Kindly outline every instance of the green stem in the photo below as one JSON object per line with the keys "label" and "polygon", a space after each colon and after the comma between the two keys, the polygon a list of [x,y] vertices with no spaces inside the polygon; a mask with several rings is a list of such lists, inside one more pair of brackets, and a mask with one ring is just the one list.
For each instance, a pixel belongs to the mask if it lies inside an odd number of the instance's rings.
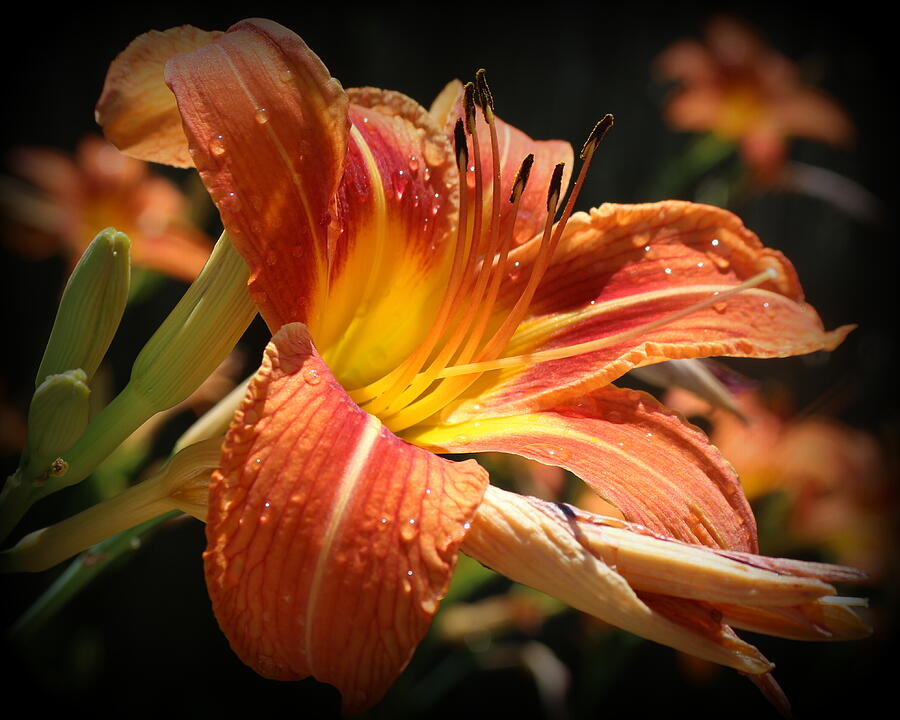
{"label": "green stem", "polygon": [[689,186],[699,178],[707,173],[734,153],[736,145],[713,134],[704,134],[693,140],[676,160],[662,170],[650,194],[651,199],[667,199],[681,197]]}
{"label": "green stem", "polygon": [[54,582],[29,608],[9,630],[10,639],[17,644],[24,644],[33,633],[42,626],[62,608],[67,602],[116,561],[128,553],[137,550],[145,538],[162,523],[179,515],[178,511],[171,511],[158,516],[102,542],[85,552],[70,565]]}

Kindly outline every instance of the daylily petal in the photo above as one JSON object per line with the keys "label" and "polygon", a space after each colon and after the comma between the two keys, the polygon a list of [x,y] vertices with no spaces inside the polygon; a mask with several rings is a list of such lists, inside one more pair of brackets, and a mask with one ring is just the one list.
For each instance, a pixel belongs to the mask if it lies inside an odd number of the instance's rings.
{"label": "daylily petal", "polygon": [[329,298],[327,306],[309,327],[330,368],[347,388],[363,385],[391,371],[416,347],[432,323],[446,285],[455,250],[458,203],[458,173],[453,149],[441,130],[420,104],[400,93],[372,88],[349,89],[351,129],[344,173],[335,198],[328,250],[329,272]]}
{"label": "daylily petal", "polygon": [[[547,216],[547,191],[556,163],[565,162],[561,194],[564,195],[571,177],[574,157],[572,147],[568,142],[557,140],[536,141],[520,130],[495,117],[501,178],[501,223],[506,224],[513,207],[507,200],[517,171],[524,157],[531,153],[535,157],[526,188],[520,201],[513,238],[516,244],[523,244],[542,231]],[[452,137],[455,123],[462,115],[463,84],[454,79],[445,87],[432,104],[429,112],[439,125],[443,127],[448,137]],[[482,177],[484,185],[483,209],[486,214],[490,212],[493,195],[492,182],[493,172],[490,130],[480,111],[475,114],[482,166]],[[475,200],[475,173],[468,172],[467,179],[470,207]]]}
{"label": "daylily petal", "polygon": [[165,63],[174,55],[189,52],[209,44],[223,33],[217,31],[207,32],[192,26],[180,26],[163,32],[151,31],[135,39],[111,64],[95,113],[97,122],[103,127],[106,137],[122,151],[136,158],[182,167],[191,167],[193,164],[174,97],[164,82]]}
{"label": "daylily petal", "polygon": [[[510,356],[569,346],[634,330],[731,289],[768,268],[776,271],[777,278],[661,327],[615,343],[606,348],[556,360],[486,373],[467,393],[468,401],[443,417],[451,424],[474,416],[471,407],[477,403],[479,416],[530,411],[557,405],[608,383],[634,368],[671,359],[719,355],[742,357],[777,357],[834,349],[853,328],[849,325],[827,333],[813,308],[806,304],[794,268],[780,252],[766,248],[732,213],[715,207],[677,201],[639,205],[609,205],[571,217],[549,269],[531,305],[532,316],[520,326],[503,355]],[[520,269],[503,287],[499,307],[511,307],[528,277],[536,252],[527,244],[512,254]]]}
{"label": "daylily petal", "polygon": [[205,561],[208,587],[218,621],[240,659],[268,678],[287,680],[312,675],[341,689],[345,712],[357,712],[375,703],[400,673],[428,627],[454,568],[457,548],[464,537],[487,484],[486,474],[475,462],[453,463],[403,442],[352,403],[316,353],[305,327],[296,323],[285,326],[275,336],[226,437],[220,468],[211,483]]}
{"label": "daylily petal", "polygon": [[327,288],[328,265],[327,250],[328,210],[342,172],[349,127],[346,94],[318,58],[297,35],[269,20],[247,20],[235,25],[217,41],[191,53],[173,57],[166,66],[166,79],[176,96],[195,163],[239,252],[251,268],[250,292],[272,330],[287,322],[308,320],[311,306],[319,306]]}
{"label": "daylily petal", "polygon": [[872,631],[849,609],[858,600],[834,597],[835,589],[824,581],[834,577],[860,579],[861,573],[831,565],[806,563],[805,573],[796,574],[789,561],[739,553],[731,553],[680,543],[620,520],[594,515],[564,504],[551,503],[489,487],[461,550],[512,579],[551,594],[574,607],[624,629],[691,654],[763,678],[757,681],[764,693],[779,705],[787,702],[766,673],[774,667],[756,649],[739,639],[723,618],[733,616],[756,631],[776,635],[795,634],[806,639],[848,639],[867,636]]}
{"label": "daylily petal", "polygon": [[[766,672],[773,667],[755,648],[742,641],[722,625],[701,627],[682,618],[668,617],[647,604],[637,595],[623,575],[590,548],[585,534],[591,531],[590,526],[575,523],[556,505],[489,487],[462,548],[465,553],[514,580],[549,593],[570,605],[623,629],[705,659],[753,674]],[[691,602],[666,598],[682,607],[697,606]]]}
{"label": "daylily petal", "polygon": [[496,418],[482,418],[456,425],[409,429],[403,436],[418,445],[439,452],[455,453],[493,451],[512,453],[572,471],[631,520],[676,539],[732,550],[757,551],[756,522],[734,472],[702,433],[646,393],[607,387],[553,410]]}

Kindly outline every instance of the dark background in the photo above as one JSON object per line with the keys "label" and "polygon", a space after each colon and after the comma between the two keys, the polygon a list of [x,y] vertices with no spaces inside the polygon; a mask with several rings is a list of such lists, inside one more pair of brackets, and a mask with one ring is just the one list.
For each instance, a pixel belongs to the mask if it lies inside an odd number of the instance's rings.
{"label": "dark background", "polygon": [[[777,49],[800,64],[804,74],[841,103],[859,127],[857,146],[845,151],[802,140],[793,145],[791,156],[841,173],[868,188],[887,211],[880,224],[862,223],[815,199],[778,193],[758,194],[735,209],[766,244],[785,251],[796,264],[809,299],[829,328],[853,321],[861,326],[837,352],[813,362],[800,359],[742,364],[740,369],[790,382],[801,407],[838,389],[844,399],[837,411],[843,421],[875,434],[892,453],[900,425],[896,402],[897,347],[894,326],[898,272],[896,245],[897,94],[894,28],[870,3],[851,3],[827,11],[821,5],[640,3],[631,5],[514,4],[502,9],[484,3],[305,6],[256,2],[239,7],[180,5],[81,7],[68,13],[27,5],[15,24],[8,23],[2,48],[6,99],[3,106],[3,153],[16,144],[49,145],[70,151],[84,134],[95,130],[92,113],[109,63],[139,33],[184,24],[220,30],[246,16],[271,17],[299,33],[346,87],[372,85],[399,90],[427,105],[450,78],[469,79],[480,66],[488,69],[499,115],[537,138],[563,137],[578,147],[597,118],[614,112],[617,124],[602,146],[579,205],[653,200],[654,178],[683,151],[689,138],[666,128],[660,115],[667,87],[651,74],[652,59],[674,39],[698,35],[713,12],[731,11],[754,23]],[[38,667],[4,650],[7,704],[17,697],[34,709],[87,709],[100,715],[172,712],[331,714],[336,695],[312,682],[281,684],[264,681],[234,659],[210,612],[201,572],[202,527],[188,520],[158,534],[125,565],[104,576],[62,612],[35,651]],[[541,638],[569,665],[574,678],[569,717],[673,714],[775,716],[748,682],[731,672],[718,673],[709,685],[687,680],[672,651],[651,644],[609,639],[603,651],[586,657],[581,640],[587,631],[577,617],[567,615],[549,624]],[[881,628],[873,639],[852,644],[816,645],[750,638],[779,665],[776,674],[801,717],[831,717],[851,710],[865,715],[890,694],[896,675],[893,634],[896,581],[872,590]],[[65,267],[60,261],[24,262],[2,249],[3,381],[9,401],[27,408],[29,385],[48,334]],[[493,706],[524,718],[545,718],[531,682],[520,671],[471,671],[454,684],[423,717],[483,716]],[[116,380],[125,383],[130,360],[167,311],[164,305],[127,314],[112,356],[121,367]],[[54,576],[49,573],[3,581],[4,621],[16,616]],[[381,717],[400,717],[403,688],[398,686],[379,712]],[[182,286],[170,282],[161,296],[176,301]],[[259,330],[248,338],[250,347],[265,340]],[[4,473],[14,470],[14,459],[5,458]]]}

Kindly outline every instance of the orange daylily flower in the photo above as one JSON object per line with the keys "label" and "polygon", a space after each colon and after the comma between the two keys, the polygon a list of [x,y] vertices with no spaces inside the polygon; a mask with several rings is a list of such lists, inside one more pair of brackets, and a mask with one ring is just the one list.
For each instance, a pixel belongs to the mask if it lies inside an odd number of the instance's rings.
{"label": "orange daylily flower", "polygon": [[883,577],[890,560],[894,534],[892,509],[897,505],[896,494],[890,486],[884,456],[874,436],[823,415],[793,416],[789,413],[777,412],[757,393],[742,393],[735,398],[745,420],[709,407],[684,391],[672,390],[666,396],[666,403],[687,415],[707,414],[712,424],[710,439],[731,462],[739,476],[746,495],[752,501],[774,492],[787,492],[791,502],[787,530],[795,541],[809,546],[827,549],[838,561],[864,569],[870,577]]}
{"label": "orange daylily flower", "polygon": [[668,47],[657,59],[658,72],[664,77],[678,82],[680,86],[669,98],[666,108],[666,119],[675,129],[694,132],[712,132],[724,139],[739,142],[744,158],[759,180],[771,182],[776,179],[785,159],[788,141],[793,137],[804,137],[836,145],[845,145],[853,139],[855,132],[852,122],[836,102],[821,92],[803,85],[795,64],[767,46],[754,30],[742,21],[732,17],[720,16],[711,20],[707,26],[705,44],[694,40],[681,40]]}
{"label": "orange daylily flower", "polygon": [[[409,660],[447,588],[458,550],[620,626],[755,675],[770,689],[770,663],[733,634],[727,622],[783,634],[848,637],[862,632],[851,610],[820,598],[835,592],[828,582],[859,577],[854,571],[759,558],[754,518],[733,471],[699,431],[646,394],[614,388],[610,383],[632,368],[673,358],[721,354],[770,358],[837,346],[851,328],[827,332],[804,298],[792,265],[724,210],[682,202],[603,206],[588,213],[572,213],[585,170],[610,120],[600,123],[582,152],[585,163],[563,208],[573,152],[565,141],[536,141],[497,118],[483,73],[475,85],[450,82],[428,111],[400,93],[370,88],[344,90],[298,36],[270,20],[247,20],[220,34],[182,28],[141,36],[115,60],[97,110],[120,142],[162,162],[194,163],[218,207],[224,226],[252,271],[248,291],[275,335],[227,434],[208,497],[206,579],[216,615],[236,654],[265,677],[286,680],[313,676],[340,688],[346,712],[357,712],[377,702]],[[494,489],[476,461],[452,462],[435,454],[487,452],[512,453],[572,471],[620,509],[633,526]],[[601,540],[612,522],[633,542],[634,572],[619,574]],[[660,580],[676,557],[700,579],[693,588]],[[718,587],[745,573],[757,586],[752,592]],[[732,609],[725,614],[702,603],[698,588]],[[163,75],[173,94],[159,92]]]}
{"label": "orange daylily flower", "polygon": [[212,241],[186,218],[186,200],[179,189],[167,179],[151,173],[145,163],[123,154],[103,138],[88,135],[79,143],[74,158],[53,149],[25,147],[16,149],[11,156],[11,166],[19,180],[9,179],[4,194],[5,213],[13,225],[6,234],[8,243],[22,256],[35,259],[46,258],[61,252],[67,256],[72,270],[98,230],[112,224],[132,239],[131,256],[134,264],[187,281],[193,280],[202,268],[212,248]]}

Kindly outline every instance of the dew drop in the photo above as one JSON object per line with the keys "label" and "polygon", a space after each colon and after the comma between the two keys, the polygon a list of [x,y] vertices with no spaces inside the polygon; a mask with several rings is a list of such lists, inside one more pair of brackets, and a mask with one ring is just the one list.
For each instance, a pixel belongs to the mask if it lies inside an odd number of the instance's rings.
{"label": "dew drop", "polygon": [[717,238],[713,238],[715,239],[712,239],[710,244],[714,247],[718,247],[720,244],[720,240]]}
{"label": "dew drop", "polygon": [[257,123],[261,125],[265,125],[269,120],[269,111],[264,107],[258,107],[254,115],[254,118]]}
{"label": "dew drop", "polygon": [[384,525],[385,525],[388,523],[388,519],[386,517],[382,517],[381,519],[380,517],[380,523]]}
{"label": "dew drop", "polygon": [[713,305],[713,308],[717,313],[722,314],[726,312],[727,306],[726,302],[721,302]]}
{"label": "dew drop", "polygon": [[214,156],[221,157],[225,152],[224,135],[216,135],[210,142],[209,149]]}
{"label": "dew drop", "polygon": [[465,530],[469,530],[471,527],[471,523],[469,522],[467,522],[463,524],[463,529]]}
{"label": "dew drop", "polygon": [[232,212],[236,212],[240,210],[241,206],[241,202],[238,196],[235,192],[229,192],[226,197],[226,199]]}
{"label": "dew drop", "polygon": [[408,570],[407,571],[407,576],[412,576],[414,575],[414,571],[410,569]]}
{"label": "dew drop", "polygon": [[672,269],[668,267],[667,266],[664,270],[664,273],[667,275],[672,275]]}
{"label": "dew drop", "polygon": [[293,78],[293,71],[290,69],[284,69],[279,76],[282,82],[290,82]]}
{"label": "dew drop", "polygon": [[730,266],[730,261],[726,258],[719,255],[714,255],[712,259],[715,264],[719,269],[723,270],[727,270]]}
{"label": "dew drop", "polygon": [[644,252],[650,252],[651,248],[651,246],[649,245],[645,245],[643,249],[644,249]]}
{"label": "dew drop", "polygon": [[420,166],[419,161],[417,157],[413,155],[409,159],[409,169],[413,172],[417,172]]}
{"label": "dew drop", "polygon": [[703,268],[705,264],[705,263],[701,261],[702,262],[698,262],[697,265],[698,268]]}
{"label": "dew drop", "polygon": [[303,377],[306,382],[311,385],[315,385],[319,383],[321,379],[320,375],[317,369],[310,367],[303,369]]}

